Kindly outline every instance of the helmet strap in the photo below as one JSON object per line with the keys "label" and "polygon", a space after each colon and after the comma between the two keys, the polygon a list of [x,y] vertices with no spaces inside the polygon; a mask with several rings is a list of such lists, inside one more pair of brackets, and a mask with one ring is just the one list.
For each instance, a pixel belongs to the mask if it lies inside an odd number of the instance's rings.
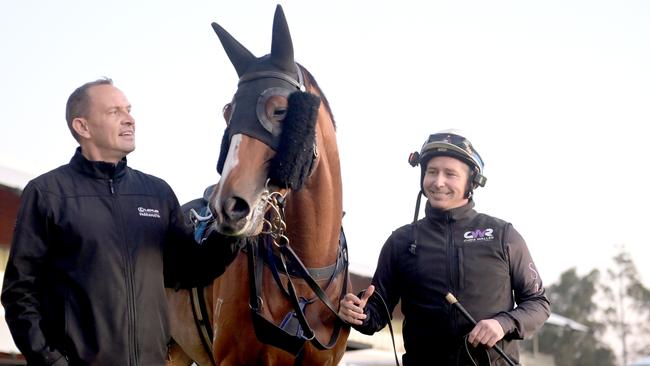
{"label": "helmet strap", "polygon": [[413,225],[413,242],[409,245],[409,250],[412,254],[416,254],[417,240],[417,222],[419,214],[421,199],[422,195],[423,197],[423,192],[424,191],[420,190],[417,196],[415,209]]}
{"label": "helmet strap", "polygon": [[480,187],[484,187],[487,179],[475,168],[473,168],[468,179],[467,189],[465,193],[465,198],[470,199],[473,195],[473,189]]}
{"label": "helmet strap", "polygon": [[414,218],[413,222],[417,222],[419,214],[421,201],[421,198],[424,194],[421,189],[418,193],[416,201],[415,211],[414,214]]}
{"label": "helmet strap", "polygon": [[464,198],[469,199],[473,196],[474,183],[476,175],[477,175],[477,171],[470,166],[471,171],[468,177],[466,190],[465,191]]}

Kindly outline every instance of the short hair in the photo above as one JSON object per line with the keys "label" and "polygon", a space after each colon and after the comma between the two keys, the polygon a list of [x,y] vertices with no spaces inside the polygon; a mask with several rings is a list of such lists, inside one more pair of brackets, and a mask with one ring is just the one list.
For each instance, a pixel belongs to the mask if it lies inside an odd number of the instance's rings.
{"label": "short hair", "polygon": [[72,122],[75,118],[87,116],[90,103],[90,99],[87,90],[92,87],[100,85],[113,85],[112,78],[104,77],[94,81],[88,82],[77,88],[69,97],[66,104],[66,118],[67,124],[75,140],[79,141],[79,137],[72,125]]}

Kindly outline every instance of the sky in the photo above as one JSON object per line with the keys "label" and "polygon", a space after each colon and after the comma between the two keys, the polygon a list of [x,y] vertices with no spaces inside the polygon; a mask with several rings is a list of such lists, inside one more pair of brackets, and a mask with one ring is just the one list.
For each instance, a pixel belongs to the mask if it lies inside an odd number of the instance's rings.
{"label": "sky", "polygon": [[[336,120],[343,179],[345,221],[352,268],[371,275],[381,247],[393,230],[411,221],[419,185],[419,169],[407,165],[408,154],[419,149],[430,133],[451,128],[464,130],[485,161],[486,186],[476,191],[476,209],[509,221],[524,236],[545,284],[556,283],[561,273],[575,266],[580,274],[607,267],[619,247],[630,252],[644,283],[650,287],[647,184],[649,176],[647,144],[650,104],[650,1],[509,1],[288,1],[282,3],[292,35],[296,59],[314,75],[330,103]],[[225,123],[220,112],[236,90],[237,76],[210,25],[216,21],[258,57],[270,52],[272,22],[276,1],[156,1],[23,0],[0,2],[0,164],[35,176],[68,162],[76,146],[63,117],[68,95],[82,83],[108,75],[130,100],[137,127],[137,148],[128,158],[130,166],[167,180],[182,203],[201,195],[205,187],[219,180],[215,167]]]}

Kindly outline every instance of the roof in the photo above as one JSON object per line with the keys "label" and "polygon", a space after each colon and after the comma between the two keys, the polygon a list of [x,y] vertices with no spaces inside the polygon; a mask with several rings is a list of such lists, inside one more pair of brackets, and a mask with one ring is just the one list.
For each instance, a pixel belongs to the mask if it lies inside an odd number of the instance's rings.
{"label": "roof", "polygon": [[22,190],[25,186],[33,177],[32,175],[15,169],[0,165],[0,184],[10,188],[16,188]]}
{"label": "roof", "polygon": [[576,331],[589,332],[589,327],[571,319],[561,316],[552,312],[546,323],[569,328]]}
{"label": "roof", "polygon": [[641,359],[640,359],[633,363],[627,365],[630,366],[650,366],[650,355],[645,357],[644,357]]}

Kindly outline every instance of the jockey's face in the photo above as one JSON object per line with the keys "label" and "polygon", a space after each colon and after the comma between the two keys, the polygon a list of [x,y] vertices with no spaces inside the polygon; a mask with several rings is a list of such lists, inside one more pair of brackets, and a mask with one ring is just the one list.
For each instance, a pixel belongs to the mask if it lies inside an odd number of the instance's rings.
{"label": "jockey's face", "polygon": [[423,187],[424,193],[432,207],[447,210],[465,205],[469,200],[464,196],[467,188],[469,173],[469,166],[460,160],[451,157],[443,156],[437,156],[430,159],[427,164],[423,181]]}

